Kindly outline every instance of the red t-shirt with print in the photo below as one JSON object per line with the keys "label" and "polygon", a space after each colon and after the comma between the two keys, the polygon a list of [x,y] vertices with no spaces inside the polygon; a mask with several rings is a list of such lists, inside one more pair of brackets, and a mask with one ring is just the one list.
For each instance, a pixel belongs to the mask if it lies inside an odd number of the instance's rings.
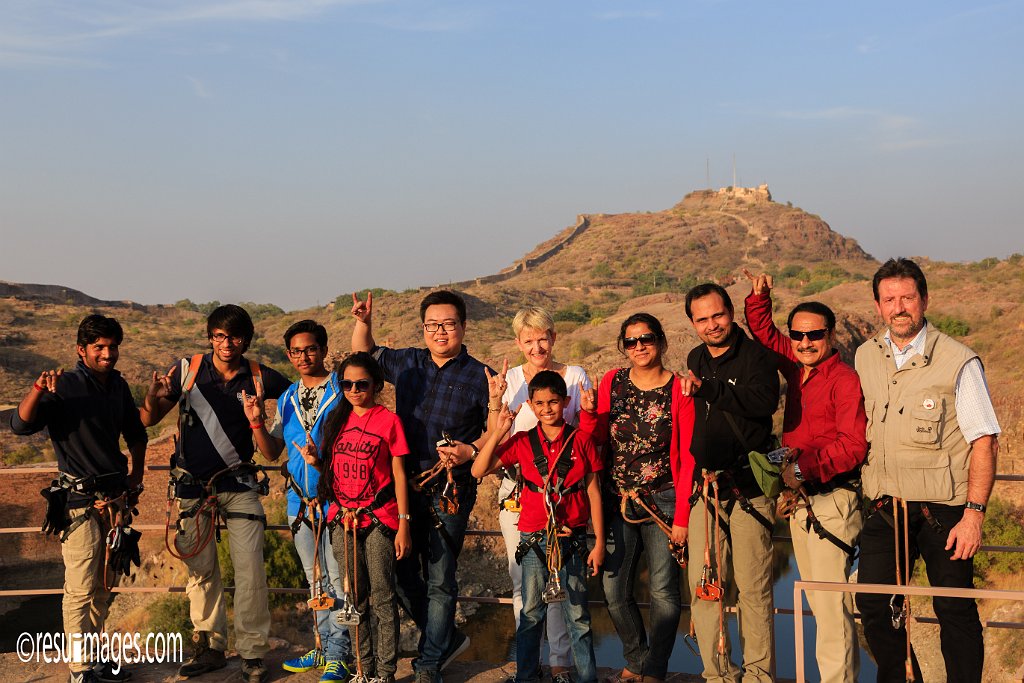
{"label": "red t-shirt with print", "polygon": [[[337,502],[332,501],[327,518],[332,521],[339,512],[339,504],[347,508],[366,507],[373,503],[376,493],[393,482],[392,457],[403,457],[410,454],[400,419],[395,414],[383,406],[378,405],[360,416],[352,412],[334,442],[332,449],[331,465],[334,473],[333,491]],[[393,529],[398,529],[397,502],[393,493],[387,503],[373,510],[373,514],[384,524]],[[372,523],[368,514],[362,514],[359,521],[360,528]]]}
{"label": "red t-shirt with print", "polygon": [[[534,462],[534,454],[529,437],[530,431],[523,431],[515,434],[499,447],[499,457],[504,466],[520,465],[523,478],[543,489],[543,479]],[[590,473],[602,470],[603,465],[589,436],[577,430],[574,435],[571,466],[566,476],[567,486],[572,486]],[[586,525],[590,517],[589,501],[585,486],[566,496],[557,503],[555,510],[556,524],[567,526],[574,529]],[[520,497],[521,511],[517,528],[522,532],[529,533],[544,530],[547,524],[547,514],[542,494],[535,492],[524,486]],[[535,428],[540,438],[540,444],[548,459],[548,469],[553,481],[557,478],[556,461],[564,443],[565,427],[552,442],[544,436],[541,426],[537,424]]]}

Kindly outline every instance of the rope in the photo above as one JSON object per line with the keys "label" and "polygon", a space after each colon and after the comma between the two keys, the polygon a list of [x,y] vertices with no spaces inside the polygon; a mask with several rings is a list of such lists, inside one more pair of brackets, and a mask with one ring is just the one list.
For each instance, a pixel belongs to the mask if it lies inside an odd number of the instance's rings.
{"label": "rope", "polygon": [[[680,566],[685,568],[687,564],[685,544],[679,545],[674,542],[672,536],[672,528],[663,520],[657,512],[645,503],[639,490],[634,487],[623,491],[621,495],[620,512],[623,520],[629,523],[638,525],[652,520],[668,539],[669,550]],[[627,499],[631,499],[649,515],[644,518],[630,518],[626,512]]]}
{"label": "rope", "polygon": [[[719,603],[719,635],[716,647],[716,653],[719,658],[727,658],[726,645],[726,631],[724,591],[721,585],[722,569],[721,565],[722,551],[720,512],[720,499],[717,473],[705,469],[702,496],[705,502],[705,510],[704,567],[700,584],[697,588],[698,598]],[[711,515],[708,496],[709,489],[713,495],[714,505],[714,530],[715,564],[713,580],[706,579],[711,567]]]}
{"label": "rope", "polygon": [[[351,593],[358,601],[358,541],[357,537],[358,519],[358,510],[342,508],[342,516],[341,523],[343,530],[343,560],[346,565],[343,589],[351,610],[358,615],[349,597],[351,585]],[[356,667],[357,671],[354,681],[365,680],[362,667],[360,648],[360,632],[361,618],[350,626],[354,632],[355,652]],[[349,547],[350,538],[352,559],[351,570],[351,584],[350,583],[349,562]]]}
{"label": "rope", "polygon": [[[217,496],[216,483],[221,476],[232,471],[230,467],[215,473],[203,487],[203,500],[186,513],[195,520],[197,538],[195,547],[190,552],[182,552],[177,549],[177,539],[172,543],[170,539],[171,518],[171,511],[174,500],[173,489],[175,482],[173,475],[169,481],[165,527],[165,546],[170,554],[177,559],[184,561],[195,557],[201,553],[216,535],[219,540],[218,521],[222,519]],[[186,515],[180,513],[176,525],[177,534],[181,536],[184,532],[181,522]],[[209,517],[209,524],[205,533],[201,529],[201,517]]]}

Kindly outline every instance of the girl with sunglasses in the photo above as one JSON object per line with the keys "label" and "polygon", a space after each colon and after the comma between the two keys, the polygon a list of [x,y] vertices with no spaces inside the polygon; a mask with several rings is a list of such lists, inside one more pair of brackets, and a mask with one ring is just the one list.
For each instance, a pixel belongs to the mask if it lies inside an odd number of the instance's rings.
{"label": "girl with sunglasses", "polygon": [[[687,538],[690,493],[694,462],[689,450],[693,423],[693,402],[682,394],[679,379],[662,365],[668,343],[660,321],[648,313],[635,313],[622,322],[617,346],[630,362],[629,366],[611,370],[603,378],[596,393],[589,389],[581,398],[580,428],[591,433],[595,442],[604,446],[605,467],[611,477],[606,481],[605,516],[608,535],[602,579],[609,615],[623,645],[626,666],[612,681],[639,683],[663,682],[676,636],[680,614],[680,567],[677,559]],[[635,586],[641,553],[646,554],[650,587],[650,632],[646,632],[635,594]]]}
{"label": "girl with sunglasses", "polygon": [[395,562],[407,554],[411,546],[407,484],[403,459],[409,452],[401,422],[395,414],[376,401],[384,385],[383,373],[377,361],[368,353],[358,352],[347,357],[338,369],[342,399],[329,415],[325,426],[321,460],[317,461],[311,443],[303,451],[303,457],[312,465],[322,468],[317,497],[329,503],[328,520],[340,522],[332,535],[333,550],[345,577],[346,590],[361,616],[358,624],[352,627],[353,640],[357,643],[360,669],[371,683],[393,683],[397,661],[399,629],[396,595]]}

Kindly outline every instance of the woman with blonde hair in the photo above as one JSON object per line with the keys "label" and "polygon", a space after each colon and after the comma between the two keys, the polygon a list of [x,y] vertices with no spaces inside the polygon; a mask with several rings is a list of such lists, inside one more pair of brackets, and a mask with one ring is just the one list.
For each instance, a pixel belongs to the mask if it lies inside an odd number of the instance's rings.
{"label": "woman with blonde hair", "polygon": [[[493,418],[504,404],[514,412],[528,400],[528,383],[539,372],[548,370],[560,373],[568,388],[568,401],[564,413],[566,423],[578,426],[581,392],[591,388],[591,381],[582,367],[560,363],[554,360],[553,351],[556,335],[552,316],[542,308],[528,307],[517,312],[512,323],[516,344],[525,359],[521,365],[510,368],[506,359],[500,374],[490,377],[489,417]],[[508,567],[513,586],[513,604],[517,628],[523,604],[521,588],[522,572],[515,558],[520,536],[517,526],[519,518],[516,504],[520,479],[517,472],[505,470],[499,490],[499,520],[508,556]],[[561,608],[558,603],[550,603],[547,610],[546,631],[550,654],[549,659],[553,683],[569,683],[571,679],[569,673],[571,662],[570,639],[566,629]],[[535,428],[538,420],[531,409],[519,409],[510,434]]]}

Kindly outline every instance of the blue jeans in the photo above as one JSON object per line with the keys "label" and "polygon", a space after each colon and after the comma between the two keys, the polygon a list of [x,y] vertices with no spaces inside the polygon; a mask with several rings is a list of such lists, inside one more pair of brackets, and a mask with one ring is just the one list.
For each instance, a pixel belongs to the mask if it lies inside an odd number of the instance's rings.
{"label": "blue jeans", "polygon": [[[316,622],[325,656],[328,661],[345,660],[350,656],[351,650],[350,638],[347,628],[338,625],[334,619],[334,610],[318,610],[316,614]],[[333,597],[339,597],[342,592],[341,573],[333,552],[328,531],[324,529],[321,539],[319,558],[321,574],[321,591]],[[312,591],[314,580],[314,555],[316,543],[314,533],[303,523],[293,541]],[[288,516],[289,525],[293,522],[296,516]]]}
{"label": "blue jeans", "polygon": [[[623,654],[631,673],[665,679],[680,619],[680,567],[669,550],[667,537],[653,521],[634,524],[625,521],[620,514],[618,502],[606,505],[605,523],[607,527],[606,558],[602,572],[602,582],[610,618],[623,645]],[[635,596],[635,585],[641,551],[645,552],[649,571],[650,605],[650,639],[647,634]],[[653,500],[670,521],[675,517],[675,493],[673,489],[653,494]],[[647,512],[628,501],[625,512],[633,519],[646,518]]]}
{"label": "blue jeans", "polygon": [[[535,545],[540,553],[531,548],[522,558],[522,584],[523,606],[516,635],[517,653],[517,666],[516,683],[536,683],[542,678],[539,663],[541,642],[544,632],[548,606],[541,597],[549,578],[546,560],[541,558],[546,552],[546,539],[542,534]],[[563,565],[558,574],[560,582],[568,597],[561,605],[579,683],[596,683],[597,678],[586,581],[585,551],[577,550],[571,538],[560,539]],[[531,538],[534,534],[521,533],[521,542]],[[585,535],[577,538],[586,549]]]}
{"label": "blue jeans", "polygon": [[[476,501],[476,483],[473,478],[457,479],[459,510],[454,514],[447,514],[440,509],[439,500],[443,485],[434,487],[428,492],[409,491],[411,519],[412,553],[396,563],[397,584],[399,604],[413,619],[420,631],[418,654],[412,665],[416,671],[438,671],[445,655],[449,650],[455,630],[454,621],[458,588],[456,575],[458,555],[461,551],[470,514]],[[434,523],[435,512],[442,525],[443,533]]]}

